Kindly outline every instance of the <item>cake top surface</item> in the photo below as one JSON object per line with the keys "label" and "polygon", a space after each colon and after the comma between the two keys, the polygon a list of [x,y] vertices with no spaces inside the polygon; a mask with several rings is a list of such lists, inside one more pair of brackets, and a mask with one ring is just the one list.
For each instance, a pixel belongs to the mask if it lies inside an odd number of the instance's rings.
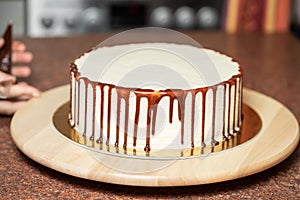
{"label": "cake top surface", "polygon": [[190,89],[201,88],[215,85],[229,80],[236,76],[241,74],[241,70],[239,64],[230,57],[212,50],[188,45],[165,43],[137,43],[133,44],[127,44],[108,47],[100,47],[84,54],[73,62],[77,67],[80,77],[85,77],[92,81],[115,85],[120,87],[158,90],[173,89]]}

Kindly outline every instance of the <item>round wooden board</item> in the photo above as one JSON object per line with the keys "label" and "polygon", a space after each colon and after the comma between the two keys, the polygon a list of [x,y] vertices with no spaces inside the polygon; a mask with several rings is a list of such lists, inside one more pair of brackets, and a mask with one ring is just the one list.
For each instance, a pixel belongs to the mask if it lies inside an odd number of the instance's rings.
{"label": "round wooden board", "polygon": [[140,159],[109,155],[95,152],[82,147],[70,141],[57,131],[52,122],[52,117],[55,111],[63,104],[69,100],[69,86],[65,85],[48,91],[44,93],[38,98],[32,99],[23,107],[15,113],[11,123],[11,132],[13,140],[20,150],[29,157],[39,163],[55,170],[71,175],[87,179],[117,184],[141,186],[177,186],[205,184],[235,179],[253,174],[274,166],[286,158],[293,152],[297,145],[299,140],[299,128],[297,120],[289,110],[281,104],[273,99],[257,92],[248,89],[244,89],[244,93],[243,101],[258,113],[262,121],[262,127],[259,133],[252,139],[236,147],[227,150],[196,158],[192,158],[173,160]]}

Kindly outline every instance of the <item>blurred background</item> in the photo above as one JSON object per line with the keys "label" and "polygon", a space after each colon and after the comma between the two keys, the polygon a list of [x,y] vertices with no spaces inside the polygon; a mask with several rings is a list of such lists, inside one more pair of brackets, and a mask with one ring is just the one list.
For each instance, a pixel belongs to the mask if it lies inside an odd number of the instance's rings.
{"label": "blurred background", "polygon": [[14,24],[14,34],[18,36],[45,37],[65,36],[82,34],[124,30],[136,27],[153,26],[170,28],[180,30],[218,30],[230,33],[247,32],[261,32],[268,33],[291,32],[300,37],[300,0],[0,0],[0,31],[3,32],[8,21],[12,20]]}

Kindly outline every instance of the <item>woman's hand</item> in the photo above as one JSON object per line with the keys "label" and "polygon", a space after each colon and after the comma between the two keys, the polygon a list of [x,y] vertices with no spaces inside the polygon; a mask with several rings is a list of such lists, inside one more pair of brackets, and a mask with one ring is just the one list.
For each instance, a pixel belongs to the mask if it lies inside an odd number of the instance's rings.
{"label": "woman's hand", "polygon": [[[16,83],[16,77],[27,77],[30,75],[31,71],[27,64],[31,62],[33,58],[33,56],[31,52],[26,51],[26,46],[22,43],[14,40],[12,48],[13,51],[12,56],[12,60],[13,64],[25,64],[18,66],[13,66],[12,71],[12,75],[1,72],[0,73],[0,114],[11,115],[27,102],[26,101],[35,96],[39,96],[40,92],[36,87],[31,86],[24,82]],[[0,37],[0,48],[6,42]]]}

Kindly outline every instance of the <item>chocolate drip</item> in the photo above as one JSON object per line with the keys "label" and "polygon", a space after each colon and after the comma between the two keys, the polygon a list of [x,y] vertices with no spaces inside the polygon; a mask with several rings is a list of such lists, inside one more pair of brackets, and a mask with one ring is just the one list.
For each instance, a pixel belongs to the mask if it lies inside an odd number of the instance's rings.
{"label": "chocolate drip", "polygon": [[208,89],[209,88],[203,88],[201,92],[202,92],[202,126],[201,141],[201,146],[203,147],[207,146],[206,145],[204,141],[205,133],[205,115],[206,111],[205,113],[206,109],[206,96]]}
{"label": "chocolate drip", "polygon": [[214,86],[216,87],[212,87],[213,96],[212,94],[213,100],[213,104],[212,119],[212,133],[211,142],[212,146],[218,145],[218,143],[215,139],[215,124],[216,116],[215,118],[216,114],[216,97],[217,87],[219,86]]}
{"label": "chocolate drip", "polygon": [[121,103],[121,99],[118,95],[117,102],[117,109],[116,113],[117,112],[116,131],[116,138],[115,147],[118,147],[119,140],[119,136],[120,122],[120,117],[121,113],[120,111]]}
{"label": "chocolate drip", "polygon": [[242,90],[243,92],[242,87],[242,77],[240,77],[239,80],[239,102],[238,117],[238,125],[240,128],[242,121],[242,94],[243,96],[242,92],[243,94]]}
{"label": "chocolate drip", "polygon": [[86,136],[87,124],[88,115],[87,114],[88,107],[87,103],[88,97],[88,79],[84,78],[83,78],[85,86],[85,106],[84,117],[85,115],[84,120],[85,118],[84,122],[84,126],[83,135]]}
{"label": "chocolate drip", "polygon": [[0,62],[1,60],[0,70],[6,73],[11,74],[12,58],[12,39],[13,41],[12,34],[12,25],[13,24],[9,23],[2,37],[3,37],[5,41],[4,45],[0,48]]}
{"label": "chocolate drip", "polygon": [[154,104],[153,106],[152,113],[152,120],[151,118],[152,124],[151,126],[152,130],[152,135],[155,135],[155,130],[156,120],[157,116],[156,118],[157,114],[158,104]]}
{"label": "chocolate drip", "polygon": [[155,91],[151,90],[135,89],[134,92],[136,96],[136,113],[135,117],[134,138],[134,148],[136,145],[137,135],[139,120],[139,112],[141,98],[143,97],[147,98],[148,105],[147,106],[147,118],[146,139],[146,144],[144,149],[147,153],[151,150],[150,145],[150,132],[152,128],[152,135],[155,135],[155,128],[157,111],[158,107],[158,103],[159,103],[162,97],[167,95],[167,93],[162,93]]}
{"label": "chocolate drip", "polygon": [[235,133],[236,121],[236,103],[237,99],[236,101],[237,95],[237,82],[238,81],[234,80],[234,86],[233,84],[234,90],[234,95],[233,102],[234,100],[233,105],[233,119],[232,128],[233,134]]}
{"label": "chocolate drip", "polygon": [[146,145],[144,149],[147,153],[148,152],[151,150],[150,145],[150,126],[151,120],[150,122],[151,117],[150,119],[151,115],[150,117],[151,113],[151,105],[148,100],[147,116],[147,122],[146,137]]}
{"label": "chocolate drip", "polygon": [[225,134],[225,130],[226,122],[225,124],[226,104],[226,98],[227,84],[225,83],[223,87],[223,113],[222,111],[223,123],[222,134],[223,140],[227,141],[228,139],[226,135]]}
{"label": "chocolate drip", "polygon": [[[75,79],[75,88],[71,87],[70,96],[74,90],[75,98],[78,92],[77,105],[75,100],[74,109],[70,108],[72,113],[77,111],[77,115],[70,115],[74,117],[74,124],[79,124],[80,106],[80,89],[82,79],[85,87],[85,93],[84,128],[83,135],[86,135],[88,119],[87,113],[88,109],[88,85],[91,84],[93,92],[93,96],[92,111],[93,115],[92,122],[92,133],[90,139],[94,141],[95,133],[95,127],[96,119],[95,119],[97,103],[96,92],[96,88],[100,87],[100,135],[96,142],[100,143],[100,148],[102,149],[103,138],[104,134],[103,130],[104,126],[104,113],[105,107],[104,102],[106,97],[105,92],[105,88],[107,88],[107,134],[106,144],[110,145],[111,111],[111,107],[112,89],[114,88],[117,94],[116,127],[115,143],[116,151],[119,151],[120,140],[121,108],[122,103],[124,100],[124,138],[123,149],[126,153],[128,143],[129,109],[129,104],[132,97],[136,99],[133,138],[133,152],[136,152],[135,148],[137,145],[140,111],[141,98],[147,99],[147,111],[146,144],[144,148],[148,156],[151,149],[150,138],[156,134],[156,124],[158,108],[159,103],[163,97],[169,97],[169,122],[173,123],[174,100],[178,101],[178,119],[181,124],[181,131],[180,143],[184,144],[185,127],[186,101],[187,94],[191,94],[191,123],[190,132],[191,138],[190,142],[191,148],[194,148],[195,130],[195,124],[196,94],[202,93],[201,134],[201,147],[205,148],[205,129],[207,104],[207,92],[212,89],[212,124],[211,139],[212,147],[218,144],[215,138],[216,134],[215,130],[217,106],[217,95],[218,85],[224,88],[222,117],[223,115],[223,123],[222,136],[225,141],[232,135],[241,124],[242,102],[241,96],[242,90],[241,74],[233,77],[228,81],[223,82],[219,84],[207,87],[188,90],[181,90],[177,89],[173,90],[164,90],[156,91],[148,89],[132,88],[125,88],[109,84],[105,84],[91,81],[86,78],[80,76],[75,64],[71,66],[71,79]],[[234,93],[234,98],[230,98],[233,91]],[[190,154],[193,155],[193,150]],[[232,90],[234,86],[234,91]],[[71,103],[73,102],[72,98]]]}
{"label": "chocolate drip", "polygon": [[125,122],[123,123],[125,123],[124,127],[125,125],[124,132],[124,140],[123,149],[125,150],[127,149],[127,145],[128,129],[129,113],[129,97],[128,95],[126,100],[125,98]]}
{"label": "chocolate drip", "polygon": [[194,148],[192,148],[191,147],[190,156],[193,156],[194,154]]}
{"label": "chocolate drip", "polygon": [[92,85],[93,97],[93,103],[92,116],[93,114],[92,119],[92,134],[90,138],[92,140],[94,140],[95,136],[95,124],[96,118],[95,120],[96,116],[95,114],[96,112],[96,84],[94,83],[90,84]]}
{"label": "chocolate drip", "polygon": [[227,130],[228,138],[231,138],[232,136],[232,134],[230,132],[230,127],[231,111],[231,91],[232,85],[229,85],[229,86],[228,90],[229,88],[228,101],[228,110],[227,114],[228,112],[227,123],[228,121]]}
{"label": "chocolate drip", "polygon": [[[110,84],[108,87],[108,113],[107,120],[108,118],[107,123],[107,139],[106,143],[107,145],[109,144],[110,136],[110,123],[111,119],[110,121],[111,117],[111,96],[112,88],[113,88]],[[104,105],[103,107],[100,109],[104,109]],[[104,93],[104,90],[103,91]]]}
{"label": "chocolate drip", "polygon": [[[70,88],[70,110],[71,112],[69,116],[70,116],[70,120],[68,121],[72,122],[71,127],[74,127],[76,122],[76,116],[73,112],[73,107],[75,112],[76,105],[72,105],[74,104],[72,103],[76,104],[76,99],[73,103],[73,98],[75,99],[75,98],[77,94],[76,85],[74,88],[72,83],[71,85]],[[76,68],[76,66],[75,64],[71,64],[70,67],[70,82],[73,83],[73,79],[74,80],[74,84],[77,84],[76,83],[76,74],[78,74],[78,72]],[[74,91],[74,98],[72,94],[73,93],[73,89]]]}
{"label": "chocolate drip", "polygon": [[190,92],[192,93],[191,106],[191,148],[194,148],[194,136],[195,126],[194,128],[195,124],[194,126],[195,122],[195,101],[196,95],[194,91]]}
{"label": "chocolate drip", "polygon": [[[69,120],[71,127],[74,127],[75,125],[74,120],[73,122],[74,119],[72,115],[73,111],[72,112],[73,108],[71,107],[74,107],[73,102],[73,95],[72,95],[74,87],[73,88],[73,84],[71,84],[70,89],[70,95],[69,93],[70,97],[70,101],[71,103],[69,104],[69,108],[71,112],[69,114]],[[72,83],[73,78],[74,74],[75,73],[71,72],[70,77],[70,82]],[[75,95],[76,97],[76,94]]]}
{"label": "chocolate drip", "polygon": [[176,97],[178,101],[178,107],[179,119],[181,122],[181,144],[184,144],[184,134],[185,118],[185,103],[186,97],[188,92],[184,90],[180,90],[182,91],[176,93]]}
{"label": "chocolate drip", "polygon": [[174,106],[174,101],[175,99],[174,98],[170,96],[170,100],[169,113],[169,122],[172,123],[173,119],[173,108],[174,110],[173,104]]}
{"label": "chocolate drip", "polygon": [[[70,97],[70,100],[72,100],[71,103],[73,100],[73,98],[75,99],[76,97],[77,95],[77,90],[75,86],[74,91],[74,97],[73,97]],[[73,113],[74,118],[73,121],[73,128],[75,126],[76,122],[77,119],[75,114]],[[74,107],[74,112],[76,108],[76,106],[76,100],[75,100],[74,99],[74,103],[75,105],[73,105]],[[72,86],[71,89],[72,90],[73,90]]]}
{"label": "chocolate drip", "polygon": [[139,120],[140,106],[140,102],[141,98],[142,97],[138,96],[136,98],[136,102],[135,117],[134,131],[133,146],[136,147],[137,135]]}
{"label": "chocolate drip", "polygon": [[80,102],[79,104],[80,100],[80,91],[81,83],[80,79],[76,82],[78,82],[78,92],[77,103],[78,101],[77,105],[78,103],[77,116],[78,120],[77,121],[77,125],[79,125],[80,117]]}
{"label": "chocolate drip", "polygon": [[[98,140],[96,141],[101,144],[103,143],[103,121],[104,109],[103,111],[104,107],[104,86],[100,84],[98,84],[98,85],[100,89],[100,96],[101,94],[100,103],[100,128],[99,132],[100,131]],[[101,145],[100,147],[102,147]]]}
{"label": "chocolate drip", "polygon": [[126,149],[127,145],[128,130],[129,112],[129,104],[130,90],[125,90],[118,88],[116,88],[117,96],[117,114],[116,133],[116,139],[115,146],[118,147],[119,143],[120,122],[121,108],[121,99],[124,99],[125,103],[125,116],[124,127],[125,125],[124,132],[124,140],[123,149]]}

